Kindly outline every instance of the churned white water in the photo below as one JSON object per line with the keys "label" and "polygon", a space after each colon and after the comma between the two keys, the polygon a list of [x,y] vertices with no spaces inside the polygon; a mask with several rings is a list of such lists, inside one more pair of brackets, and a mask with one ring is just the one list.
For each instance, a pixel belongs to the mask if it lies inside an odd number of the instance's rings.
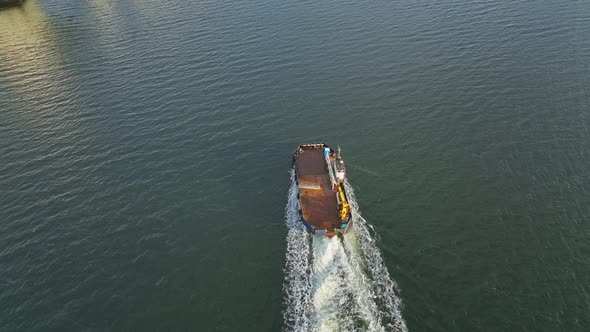
{"label": "churned white water", "polygon": [[300,218],[294,172],[292,172],[287,206],[285,212],[288,229],[284,288],[285,296],[284,318],[286,331],[408,331],[401,313],[401,300],[398,286],[388,272],[370,230],[371,226],[362,218],[351,185],[346,182],[346,189],[353,213],[353,229],[342,237],[334,237],[330,238],[313,236],[307,232]]}

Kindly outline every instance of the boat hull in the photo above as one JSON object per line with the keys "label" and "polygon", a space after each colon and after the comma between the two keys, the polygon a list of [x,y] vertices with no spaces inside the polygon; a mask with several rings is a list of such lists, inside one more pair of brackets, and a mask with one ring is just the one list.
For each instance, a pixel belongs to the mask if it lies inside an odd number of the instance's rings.
{"label": "boat hull", "polygon": [[302,144],[296,150],[293,157],[301,218],[305,226],[310,233],[321,236],[333,236],[346,233],[351,229],[352,221],[350,209],[343,210],[345,204],[347,207],[346,194],[342,183],[338,183],[330,173],[329,162],[335,159],[335,153],[326,144],[319,144]]}

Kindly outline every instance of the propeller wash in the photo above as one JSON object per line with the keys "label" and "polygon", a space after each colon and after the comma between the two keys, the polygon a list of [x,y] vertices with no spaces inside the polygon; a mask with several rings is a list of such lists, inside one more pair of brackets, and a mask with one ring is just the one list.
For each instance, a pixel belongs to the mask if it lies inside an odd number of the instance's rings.
{"label": "propeller wash", "polygon": [[315,236],[309,233],[303,223],[299,212],[298,187],[296,183],[294,170],[291,170],[291,182],[285,214],[288,228],[284,289],[285,296],[284,311],[284,331],[407,331],[406,324],[401,315],[401,300],[396,282],[391,278],[372,234],[372,228],[360,215],[352,187],[346,180],[344,185],[351,208],[354,227],[345,235],[329,237]]}

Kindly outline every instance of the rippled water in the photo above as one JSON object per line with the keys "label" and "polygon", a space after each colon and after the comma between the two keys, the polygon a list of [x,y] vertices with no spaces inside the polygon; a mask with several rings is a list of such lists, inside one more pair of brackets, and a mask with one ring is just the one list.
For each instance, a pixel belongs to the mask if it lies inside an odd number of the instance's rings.
{"label": "rippled water", "polygon": [[590,4],[585,2],[527,1],[284,1],[28,0],[24,7],[0,10],[0,331],[161,330],[277,331],[285,327],[283,281],[288,243],[284,215],[289,185],[290,153],[300,142],[322,141],[342,147],[363,216],[375,229],[376,242],[388,271],[401,288],[402,314],[409,331],[586,331],[590,325],[590,198],[588,194],[590,155]]}

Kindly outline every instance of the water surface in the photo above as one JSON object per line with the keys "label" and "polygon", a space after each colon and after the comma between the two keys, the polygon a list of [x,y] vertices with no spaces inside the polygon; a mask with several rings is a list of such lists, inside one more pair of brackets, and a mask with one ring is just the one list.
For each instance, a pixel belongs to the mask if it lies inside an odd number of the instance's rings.
{"label": "water surface", "polygon": [[124,331],[129,330],[276,331],[283,328],[285,266],[288,228],[285,221],[291,152],[298,143],[319,141],[341,146],[363,218],[372,226],[387,269],[401,290],[402,314],[410,331],[586,331],[590,325],[590,198],[588,194],[590,156],[590,4],[585,2],[527,1],[282,1],[29,0],[24,7],[0,11],[0,331]]}

